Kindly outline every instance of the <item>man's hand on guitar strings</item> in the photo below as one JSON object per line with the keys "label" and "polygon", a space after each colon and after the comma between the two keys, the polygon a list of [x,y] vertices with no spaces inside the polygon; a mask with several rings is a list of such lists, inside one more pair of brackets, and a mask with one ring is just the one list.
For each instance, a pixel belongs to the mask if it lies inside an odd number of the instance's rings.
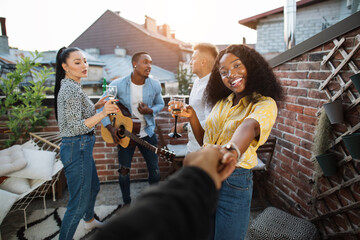
{"label": "man's hand on guitar strings", "polygon": [[106,127],[111,134],[114,141],[116,143],[120,142],[120,138],[118,134],[119,129],[114,127],[110,124],[106,126]]}

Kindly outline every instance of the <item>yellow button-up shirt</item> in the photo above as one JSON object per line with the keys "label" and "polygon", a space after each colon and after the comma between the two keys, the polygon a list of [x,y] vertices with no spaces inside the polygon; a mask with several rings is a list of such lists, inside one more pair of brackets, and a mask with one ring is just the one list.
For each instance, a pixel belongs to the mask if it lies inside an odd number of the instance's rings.
{"label": "yellow button-up shirt", "polygon": [[224,145],[230,141],[235,131],[238,127],[245,119],[250,118],[255,119],[260,125],[260,135],[258,140],[254,139],[251,143],[248,148],[241,156],[240,163],[237,163],[237,167],[241,167],[246,169],[250,169],[257,165],[257,156],[256,151],[258,147],[265,143],[269,136],[277,116],[277,106],[275,101],[271,98],[262,96],[259,94],[255,94],[257,102],[249,102],[247,97],[242,98],[237,105],[233,106],[234,93],[231,93],[226,99],[218,101],[213,108],[210,114],[206,120],[204,139],[204,145],[211,144]]}

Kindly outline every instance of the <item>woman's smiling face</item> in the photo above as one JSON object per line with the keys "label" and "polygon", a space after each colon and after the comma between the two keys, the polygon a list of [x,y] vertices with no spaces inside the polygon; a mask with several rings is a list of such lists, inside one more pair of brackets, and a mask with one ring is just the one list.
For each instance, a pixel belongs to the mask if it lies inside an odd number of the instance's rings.
{"label": "woman's smiling face", "polygon": [[236,94],[238,94],[244,91],[245,89],[247,78],[247,69],[238,57],[231,53],[225,53],[221,58],[219,62],[219,72],[223,82],[226,87]]}

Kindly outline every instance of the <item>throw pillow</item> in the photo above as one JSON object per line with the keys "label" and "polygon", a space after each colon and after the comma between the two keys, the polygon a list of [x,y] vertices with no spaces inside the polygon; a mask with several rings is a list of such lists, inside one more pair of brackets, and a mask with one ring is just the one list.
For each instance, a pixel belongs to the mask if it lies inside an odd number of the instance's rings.
{"label": "throw pillow", "polygon": [[40,150],[40,148],[37,144],[36,142],[31,139],[31,140],[28,141],[21,145],[22,149],[27,148],[27,149]]}
{"label": "throw pillow", "polygon": [[27,178],[23,178],[11,177],[7,179],[1,184],[0,185],[0,189],[4,190],[17,194],[22,194],[30,190],[30,186],[29,181]]}
{"label": "throw pillow", "polygon": [[17,200],[19,197],[19,195],[8,192],[0,189],[0,197],[1,201],[0,214],[0,225],[7,214],[10,210],[13,205]]}
{"label": "throw pillow", "polygon": [[27,165],[27,162],[23,153],[22,149],[20,145],[14,145],[6,149],[0,151],[0,176],[4,176],[8,174],[19,170],[23,168]]}
{"label": "throw pillow", "polygon": [[11,173],[12,174],[7,175],[13,177],[18,177],[32,179],[39,179],[50,180],[52,177],[53,169],[55,161],[55,152],[47,151],[43,151],[28,149],[23,149],[25,158],[28,163],[26,167],[19,171]]}

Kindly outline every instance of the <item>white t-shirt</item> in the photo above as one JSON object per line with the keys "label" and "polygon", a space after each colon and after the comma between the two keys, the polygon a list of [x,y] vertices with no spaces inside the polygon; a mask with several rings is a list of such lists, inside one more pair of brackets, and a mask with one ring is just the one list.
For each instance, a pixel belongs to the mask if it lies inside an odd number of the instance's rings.
{"label": "white t-shirt", "polygon": [[[204,127],[205,123],[205,121],[211,110],[202,102],[203,94],[209,80],[210,74],[209,72],[209,74],[202,78],[203,79],[196,78],[193,85],[190,95],[189,100],[189,105],[193,107],[196,113],[202,127]],[[196,151],[201,148],[200,147],[200,146],[197,142],[189,123],[188,128],[188,135],[189,141],[187,145],[187,153]]]}
{"label": "white t-shirt", "polygon": [[137,85],[131,82],[131,87],[130,85],[131,93],[131,104],[133,117],[135,117],[139,119],[141,123],[140,132],[139,131],[140,138],[147,136],[146,132],[145,131],[146,122],[143,114],[142,114],[138,111],[138,107],[139,103],[143,101],[143,86],[145,85]]}

